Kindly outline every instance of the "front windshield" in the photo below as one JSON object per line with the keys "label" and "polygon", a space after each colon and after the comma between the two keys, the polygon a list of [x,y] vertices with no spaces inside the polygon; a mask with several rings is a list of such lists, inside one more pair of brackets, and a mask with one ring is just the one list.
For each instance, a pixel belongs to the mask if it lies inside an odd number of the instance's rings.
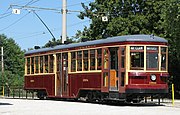
{"label": "front windshield", "polygon": [[[162,71],[167,69],[167,47],[155,46],[130,46],[130,69],[133,70],[157,70]],[[144,50],[145,49],[147,50]]]}
{"label": "front windshield", "polygon": [[137,70],[144,69],[144,47],[142,46],[131,46],[130,49],[131,50],[130,53],[131,67],[132,70],[136,70],[137,68]]}
{"label": "front windshield", "polygon": [[147,46],[146,49],[146,65],[147,69],[151,69],[158,70],[158,47],[154,46]]}

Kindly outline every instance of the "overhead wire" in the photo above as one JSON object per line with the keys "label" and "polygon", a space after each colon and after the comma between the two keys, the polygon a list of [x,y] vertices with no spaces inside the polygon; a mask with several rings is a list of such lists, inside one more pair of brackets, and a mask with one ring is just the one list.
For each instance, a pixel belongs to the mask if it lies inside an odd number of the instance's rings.
{"label": "overhead wire", "polygon": [[[67,5],[67,7],[71,7],[76,6],[81,4],[81,3],[77,3],[75,4]],[[82,3],[87,3],[91,2],[91,0],[90,0],[88,1]]]}
{"label": "overhead wire", "polygon": [[26,6],[31,5],[41,0],[34,0],[36,1],[32,0],[30,1],[26,4],[24,5]]}
{"label": "overhead wire", "polygon": [[[3,31],[9,28],[21,20],[29,14],[29,11],[28,13],[14,22],[5,28],[1,29],[0,31]],[[36,34],[21,38],[19,39],[22,39],[35,36],[39,35],[48,34],[44,32],[42,32],[37,34]],[[29,2],[25,4],[25,6],[34,4],[35,3],[41,0],[33,0],[29,1]],[[68,25],[68,27],[72,27],[86,22],[90,20],[84,20],[86,21],[81,22],[83,21],[74,24]],[[66,7],[70,7],[82,4],[80,3],[76,4],[69,5]],[[8,14],[6,16],[0,17],[0,19],[8,16],[10,15],[13,14],[10,12],[8,13],[11,13],[11,14]],[[91,2],[91,0],[88,1],[86,0],[87,1],[83,3],[86,3]]]}
{"label": "overhead wire", "polygon": [[24,15],[20,18],[12,23],[6,27],[0,30],[1,31],[3,31],[9,28],[20,21],[21,20],[29,14],[31,12],[28,12],[28,13]]}
{"label": "overhead wire", "polygon": [[11,10],[11,7],[8,7],[6,11],[4,12],[6,13],[0,14],[0,17],[1,15],[0,19],[2,19],[11,15],[12,14],[10,10],[10,12],[8,12],[10,8]]}
{"label": "overhead wire", "polygon": [[[47,32],[41,31],[42,32],[37,32],[31,33],[31,35],[26,36],[16,39],[17,40],[25,39],[28,38],[36,36],[39,36],[47,34]],[[84,20],[86,21],[82,21],[74,24],[67,25],[67,27],[71,27],[81,24],[85,23],[91,20]],[[52,32],[61,30],[58,28],[54,28],[56,29],[51,29]]]}
{"label": "overhead wire", "polygon": [[3,14],[4,15],[0,17],[0,19],[2,19],[11,15],[13,14],[11,12],[7,12],[9,13]]}

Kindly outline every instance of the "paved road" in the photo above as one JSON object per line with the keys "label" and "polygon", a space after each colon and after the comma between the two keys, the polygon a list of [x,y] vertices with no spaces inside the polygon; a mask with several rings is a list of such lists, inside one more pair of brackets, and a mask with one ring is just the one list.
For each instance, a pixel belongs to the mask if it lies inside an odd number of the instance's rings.
{"label": "paved road", "polygon": [[16,99],[0,99],[0,115],[73,115],[122,115],[179,115],[180,113],[180,100],[179,102],[175,102],[175,106],[173,108],[170,103],[166,103],[160,106],[158,106],[153,104],[143,105],[145,104],[135,105],[117,105],[97,104],[88,103],[74,102],[61,101],[43,100],[34,100]]}

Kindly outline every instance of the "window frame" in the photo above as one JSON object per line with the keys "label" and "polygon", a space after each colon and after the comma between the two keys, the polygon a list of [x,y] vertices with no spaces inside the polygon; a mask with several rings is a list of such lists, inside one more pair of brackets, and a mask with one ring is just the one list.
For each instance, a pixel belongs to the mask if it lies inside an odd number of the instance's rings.
{"label": "window frame", "polygon": [[[154,45],[150,46],[146,46],[146,70],[154,70],[158,71],[159,69],[159,62],[160,64],[159,55],[159,47],[157,46],[152,46]],[[147,67],[148,65],[147,55],[148,53],[152,54],[153,53],[157,53],[157,68],[151,68]],[[157,50],[151,50],[153,49],[149,50],[147,48],[150,47],[157,47]]]}
{"label": "window frame", "polygon": [[[164,46],[160,46],[160,52],[161,58],[160,67],[160,71],[167,71],[168,65],[168,48]],[[167,67],[163,68],[162,65],[162,55],[163,55],[167,56],[165,58],[165,66]],[[166,50],[164,53],[162,50],[162,48],[165,48]]]}
{"label": "window frame", "polygon": [[[144,70],[145,69],[145,62],[144,59],[145,59],[145,46],[143,46],[141,45],[141,46],[130,46],[129,56],[130,55],[130,70]],[[143,65],[143,67],[132,67],[132,64],[131,64],[131,53],[142,53],[144,55],[143,58],[142,58],[143,60],[141,61],[143,64],[142,65]],[[138,47],[133,49],[133,48],[131,49],[131,47]],[[140,48],[140,47],[142,47],[143,49]],[[139,48],[138,48],[139,47]],[[141,56],[141,55],[140,55]],[[140,59],[140,58],[139,59]],[[140,65],[141,65],[141,64]]]}

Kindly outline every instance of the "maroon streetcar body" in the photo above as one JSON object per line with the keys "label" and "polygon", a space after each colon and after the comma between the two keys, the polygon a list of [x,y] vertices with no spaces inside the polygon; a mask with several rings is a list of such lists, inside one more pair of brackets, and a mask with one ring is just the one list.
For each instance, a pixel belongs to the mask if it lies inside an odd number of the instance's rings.
{"label": "maroon streetcar body", "polygon": [[169,74],[168,73],[168,44],[166,39],[151,35],[128,35],[126,36],[110,37],[106,39],[101,40],[97,40],[71,44],[61,45],[49,48],[40,49],[29,51],[25,53],[25,58],[26,62],[25,67],[25,89],[27,90],[36,91],[39,98],[43,98],[47,97],[52,98],[70,98],[89,101],[102,101],[113,100],[129,102],[138,102],[149,96],[154,97],[162,97],[168,93],[168,85],[167,83]]}
{"label": "maroon streetcar body", "polygon": [[68,94],[72,97],[77,97],[79,91],[82,90],[100,90],[101,88],[101,74],[99,73],[90,73],[88,74],[69,74],[70,88],[70,94]]}
{"label": "maroon streetcar body", "polygon": [[25,84],[24,88],[27,90],[33,89],[34,90],[40,90],[38,89],[45,90],[48,94],[50,96],[54,96],[55,94],[54,90],[55,82],[54,75],[38,75],[36,76],[25,76]]}

